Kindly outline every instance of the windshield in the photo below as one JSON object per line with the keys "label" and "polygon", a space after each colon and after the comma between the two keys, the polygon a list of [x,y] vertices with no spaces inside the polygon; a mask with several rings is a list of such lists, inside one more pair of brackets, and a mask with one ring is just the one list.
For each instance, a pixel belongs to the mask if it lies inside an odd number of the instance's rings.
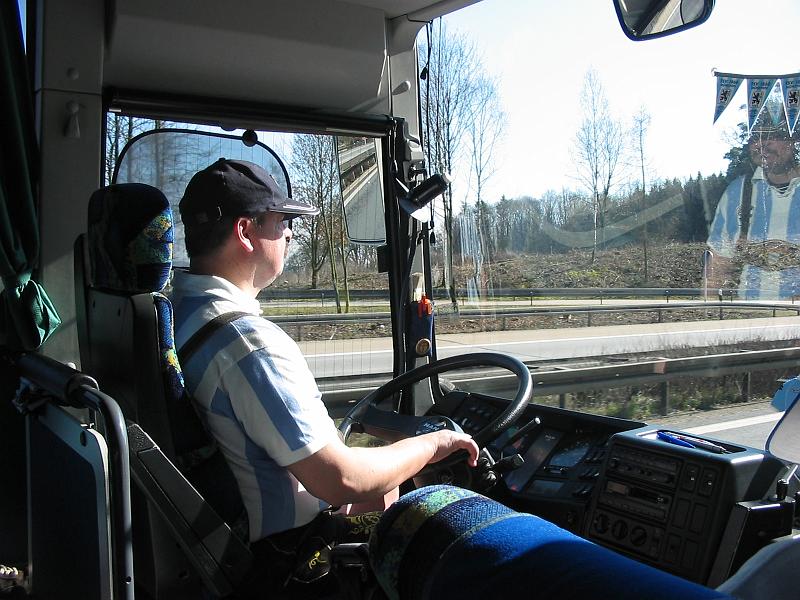
{"label": "windshield", "polygon": [[[783,380],[797,376],[800,278],[800,209],[793,129],[785,118],[796,104],[793,60],[755,36],[730,36],[752,18],[752,5],[731,0],[718,4],[709,20],[695,29],[647,42],[633,42],[622,33],[611,5],[587,0],[563,8],[546,1],[485,0],[424,27],[418,37],[422,147],[430,173],[449,173],[453,184],[432,205],[428,233],[416,260],[430,259],[430,278],[412,276],[407,295],[417,298],[429,279],[435,335],[410,328],[406,348],[438,357],[486,351],[514,354],[536,374],[535,402],[638,420],[679,419],[670,424],[686,430],[709,427],[709,409],[729,410],[745,437],[727,436],[734,441],[760,447],[778,416],[768,404]],[[107,128],[107,174],[110,179],[124,142],[143,131],[167,126],[174,134],[146,136],[125,155],[119,176],[150,179],[177,205],[188,176],[220,154],[256,160],[280,178],[285,167],[291,193],[320,206],[320,216],[296,221],[292,246],[283,275],[260,295],[263,312],[298,341],[334,415],[392,374],[393,358],[388,279],[376,246],[356,243],[384,233],[366,226],[384,221],[379,213],[383,157],[376,139],[268,132],[230,133],[197,141],[184,130],[197,126],[155,122],[109,114]],[[514,395],[513,381],[502,372],[447,375],[457,387],[502,397]],[[783,20],[796,18],[800,9],[790,2],[775,2],[758,11]],[[177,222],[176,266],[187,264]],[[763,109],[753,108],[751,94],[760,94]]]}
{"label": "windshield", "polygon": [[[544,378],[539,400],[573,408],[635,418],[770,398],[783,378],[797,370],[767,368],[774,356],[731,367],[730,356],[744,349],[791,348],[798,335],[797,299],[800,289],[800,200],[795,142],[785,113],[795,116],[799,91],[792,87],[798,63],[780,40],[742,33],[754,18],[796,23],[800,10],[796,2],[718,2],[709,21],[695,29],[648,42],[632,42],[622,33],[609,3],[588,0],[565,3],[524,0],[486,0],[430,24],[418,36],[423,124],[432,172],[451,172],[454,183],[433,208],[432,280],[437,304],[437,353],[439,357],[478,348],[508,352],[543,370],[603,367],[609,372],[591,371],[601,384],[577,384],[580,375]],[[680,362],[707,355],[718,356],[692,372]],[[680,370],[674,379],[651,384],[643,373],[661,373]],[[613,383],[631,377],[624,387]]]}

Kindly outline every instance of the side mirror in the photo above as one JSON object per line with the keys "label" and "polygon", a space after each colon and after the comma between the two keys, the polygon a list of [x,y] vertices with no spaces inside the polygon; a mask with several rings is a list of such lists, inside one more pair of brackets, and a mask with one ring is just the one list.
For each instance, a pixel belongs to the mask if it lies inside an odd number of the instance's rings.
{"label": "side mirror", "polygon": [[696,26],[706,21],[710,15],[714,6],[714,0],[614,0],[614,4],[620,24],[626,36],[632,40],[637,41],[665,36]]}
{"label": "side mirror", "polygon": [[349,240],[354,243],[369,245],[381,244],[385,242],[385,227],[383,182],[379,140],[365,137],[338,136],[336,144],[337,150],[337,160],[346,227]]}
{"label": "side mirror", "polygon": [[780,459],[795,464],[800,464],[800,396],[798,396],[786,410],[780,421],[778,422],[767,440],[766,447],[769,452]]}

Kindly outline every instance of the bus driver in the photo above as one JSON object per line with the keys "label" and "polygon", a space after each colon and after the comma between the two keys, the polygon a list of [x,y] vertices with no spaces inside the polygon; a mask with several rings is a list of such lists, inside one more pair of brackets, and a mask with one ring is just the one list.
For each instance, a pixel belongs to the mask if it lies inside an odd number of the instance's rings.
{"label": "bus driver", "polygon": [[458,450],[468,450],[470,465],[476,465],[478,448],[469,435],[442,430],[375,448],[346,447],[326,409],[313,376],[297,344],[277,326],[262,317],[257,294],[276,279],[282,271],[292,235],[290,219],[319,213],[313,205],[287,197],[268,173],[257,165],[243,161],[221,159],[193,176],[179,205],[190,263],[189,272],[176,271],[173,284],[176,337],[178,348],[207,322],[221,314],[237,311],[248,313],[215,331],[183,369],[186,383],[207,426],[219,445],[237,480],[248,515],[251,547],[257,562],[250,585],[262,593],[271,589],[305,597],[329,591],[333,577],[321,577],[327,572],[321,552],[328,543],[366,540],[380,513],[352,514],[334,513],[329,507],[369,502],[383,506],[382,499],[429,463],[438,461]]}

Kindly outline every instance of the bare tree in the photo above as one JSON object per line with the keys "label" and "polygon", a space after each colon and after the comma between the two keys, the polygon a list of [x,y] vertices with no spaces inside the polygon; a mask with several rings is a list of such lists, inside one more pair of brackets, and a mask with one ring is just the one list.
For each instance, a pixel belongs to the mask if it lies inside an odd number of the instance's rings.
{"label": "bare tree", "polygon": [[579,192],[563,187],[560,191],[553,190],[549,190],[544,193],[540,200],[543,213],[543,219],[552,226],[559,228],[563,228],[578,214],[585,210],[586,201]]}
{"label": "bare tree", "polygon": [[[421,92],[422,124],[428,156],[429,170],[452,173],[464,150],[464,137],[474,111],[476,76],[483,71],[474,45],[461,35],[448,31],[442,20],[438,20],[428,27],[429,38],[427,44],[419,46],[419,62],[424,65],[425,83]],[[443,200],[443,233],[445,238],[445,266],[442,284],[449,287],[452,305],[457,309],[453,271],[453,258],[452,237],[454,225],[453,193],[451,188],[446,191]]]}
{"label": "bare tree", "polygon": [[624,145],[622,126],[611,114],[603,86],[596,71],[592,68],[586,73],[581,94],[584,115],[575,138],[574,157],[578,178],[593,196],[594,238],[591,260],[593,263],[598,247],[598,232],[600,232],[599,246],[604,246],[604,230],[611,188],[616,182],[617,170],[621,161]]}
{"label": "bare tree", "polygon": [[495,172],[494,154],[497,144],[502,136],[506,120],[506,116],[501,107],[497,94],[497,86],[494,79],[482,76],[474,82],[474,96],[472,100],[473,110],[467,131],[471,181],[475,194],[476,204],[485,200],[483,193],[485,185]]}
{"label": "bare tree", "polygon": [[361,269],[374,270],[377,266],[377,253],[375,247],[359,244],[349,244],[347,248],[347,254],[349,263]]}
{"label": "bare tree", "polygon": [[338,288],[337,253],[334,246],[339,237],[337,232],[341,225],[341,202],[338,202],[339,194],[339,185],[335,157],[335,145],[333,137],[310,135],[297,135],[293,140],[291,166],[293,171],[294,191],[297,197],[313,204],[320,209],[320,214],[315,217],[304,218],[297,223],[294,237],[311,270],[311,288],[317,288],[319,281],[319,274],[326,262],[329,264],[332,282],[336,293],[337,310],[342,311]]}
{"label": "bare tree", "polygon": [[124,116],[117,113],[107,112],[106,117],[106,137],[104,163],[104,177],[106,185],[111,183],[120,153],[127,143],[139,133],[156,128],[156,122],[146,119]]}
{"label": "bare tree", "polygon": [[643,105],[634,115],[633,120],[633,136],[636,149],[637,158],[641,176],[641,192],[640,205],[638,213],[641,222],[640,233],[640,237],[643,255],[643,275],[645,283],[649,280],[648,261],[648,231],[647,220],[642,218],[646,207],[646,171],[647,165],[645,149],[645,139],[651,120],[650,114]]}
{"label": "bare tree", "polygon": [[487,205],[484,195],[485,185],[495,172],[494,153],[497,144],[501,137],[505,122],[505,116],[500,106],[494,80],[485,76],[480,76],[474,81],[471,118],[467,130],[467,148],[469,153],[470,171],[470,186],[474,193],[477,221],[477,235],[481,250],[481,259],[477,265],[480,292],[487,290],[491,283],[488,273],[484,267],[484,260],[492,261],[496,253],[497,238],[496,233],[496,215]]}

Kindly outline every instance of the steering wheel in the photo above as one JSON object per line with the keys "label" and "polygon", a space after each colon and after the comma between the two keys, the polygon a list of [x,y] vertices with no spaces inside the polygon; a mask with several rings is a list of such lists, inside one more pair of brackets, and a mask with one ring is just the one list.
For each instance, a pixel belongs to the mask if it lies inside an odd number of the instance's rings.
{"label": "steering wheel", "polygon": [[[394,441],[442,429],[461,431],[460,426],[447,416],[432,414],[421,416],[403,415],[393,411],[382,410],[377,407],[383,400],[408,386],[435,375],[466,367],[499,367],[509,370],[516,376],[518,383],[517,392],[506,408],[499,415],[472,437],[481,450],[508,429],[521,415],[532,398],[534,386],[530,371],[520,360],[504,354],[484,352],[460,355],[432,361],[411,370],[385,383],[361,399],[345,416],[339,426],[346,442],[351,432],[380,432],[380,437],[389,441]],[[463,451],[427,467],[424,471],[443,469],[463,460],[466,455]]]}

